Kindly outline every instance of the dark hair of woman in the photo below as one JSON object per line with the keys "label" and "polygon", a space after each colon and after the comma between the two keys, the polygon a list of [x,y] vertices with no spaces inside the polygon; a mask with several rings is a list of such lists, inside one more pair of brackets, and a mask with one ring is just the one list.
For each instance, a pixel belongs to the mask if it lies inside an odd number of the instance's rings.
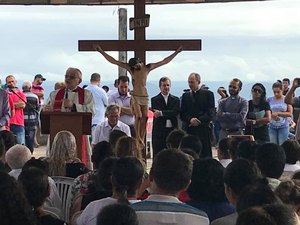
{"label": "dark hair of woman", "polygon": [[251,89],[252,91],[255,90],[255,87],[259,87],[262,91],[260,99],[260,103],[259,101],[260,104],[264,102],[266,102],[266,90],[263,84],[259,83],[255,83],[252,87]]}
{"label": "dark hair of woman", "polygon": [[134,209],[128,205],[124,204],[113,204],[105,207],[100,211],[97,217],[97,225],[138,225],[138,219],[136,213]]}
{"label": "dark hair of woman", "polygon": [[31,209],[31,207],[26,198],[22,190],[19,186],[17,182],[14,178],[3,172],[0,172],[0,217],[1,225],[36,225],[37,223],[34,215]]}
{"label": "dark hair of woman", "polygon": [[128,198],[132,197],[134,198],[137,190],[141,184],[144,173],[144,168],[141,162],[135,157],[121,157],[116,163],[112,173],[113,195],[113,197],[118,199],[118,202],[123,203],[127,203],[128,205]]}

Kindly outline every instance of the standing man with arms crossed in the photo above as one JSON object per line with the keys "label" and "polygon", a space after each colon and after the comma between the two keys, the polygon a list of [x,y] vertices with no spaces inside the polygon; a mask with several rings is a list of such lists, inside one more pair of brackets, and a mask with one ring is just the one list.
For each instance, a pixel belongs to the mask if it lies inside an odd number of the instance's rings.
{"label": "standing man with arms crossed", "polygon": [[188,78],[188,82],[190,90],[182,95],[181,109],[180,114],[182,121],[186,123],[187,127],[187,133],[199,137],[202,143],[203,147],[200,157],[202,158],[207,157],[212,157],[211,140],[211,131],[210,124],[213,119],[215,107],[214,96],[213,92],[206,90],[200,89],[201,78],[198,73],[191,73]]}
{"label": "standing man with arms crossed", "polygon": [[153,127],[152,132],[152,141],[153,155],[154,157],[157,153],[166,148],[166,138],[172,130],[178,128],[178,122],[177,117],[180,111],[180,102],[179,98],[171,94],[170,95],[171,80],[167,77],[162,77],[159,81],[159,87],[161,92],[157,95],[151,99],[151,108],[154,113]]}
{"label": "standing man with arms crossed", "polygon": [[121,76],[118,78],[117,85],[117,91],[110,95],[108,101],[109,104],[115,104],[119,106],[120,108],[120,116],[119,120],[124,123],[128,125],[130,128],[131,136],[134,137],[136,136],[135,131],[134,125],[135,121],[130,105],[131,96],[129,92],[129,78],[126,76]]}
{"label": "standing man with arms crossed", "polygon": [[12,116],[9,122],[10,124],[10,129],[16,137],[16,140],[17,144],[25,144],[25,137],[24,118],[24,114],[23,109],[25,108],[26,104],[26,97],[24,93],[19,90],[16,86],[17,85],[17,81],[13,75],[8,75],[6,78],[6,85],[8,89],[7,90],[8,95],[14,103],[15,112],[14,116]]}
{"label": "standing man with arms crossed", "polygon": [[133,113],[135,116],[135,123],[136,137],[138,144],[138,149],[140,150],[144,149],[145,145],[144,141],[146,133],[148,106],[149,97],[147,92],[146,83],[147,77],[150,71],[158,67],[166,64],[170,62],[178,53],[182,51],[182,46],[179,47],[174,53],[162,60],[158,62],[154,63],[150,63],[146,65],[138,58],[131,58],[128,63],[123,63],[125,62],[118,61],[109,55],[98,45],[94,47],[99,53],[103,55],[105,59],[111,63],[119,66],[127,70],[131,74],[132,80],[133,89],[131,93],[131,105]]}
{"label": "standing man with arms crossed", "polygon": [[245,99],[239,96],[239,92],[241,91],[242,87],[242,83],[239,79],[235,78],[230,81],[229,87],[229,91],[230,97],[221,100],[219,103],[217,115],[217,119],[220,123],[221,129],[219,140],[225,138],[229,135],[242,135],[245,127],[246,121],[246,116],[248,112],[248,101]]}

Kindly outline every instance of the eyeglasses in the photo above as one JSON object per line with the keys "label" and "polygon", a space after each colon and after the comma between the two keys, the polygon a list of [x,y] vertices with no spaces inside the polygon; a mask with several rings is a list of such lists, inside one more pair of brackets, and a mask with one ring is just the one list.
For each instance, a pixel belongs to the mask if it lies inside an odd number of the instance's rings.
{"label": "eyeglasses", "polygon": [[71,80],[78,79],[78,77],[77,76],[65,75],[65,79],[70,79]]}
{"label": "eyeglasses", "polygon": [[261,94],[263,91],[260,89],[254,88],[253,87],[252,92],[257,92]]}

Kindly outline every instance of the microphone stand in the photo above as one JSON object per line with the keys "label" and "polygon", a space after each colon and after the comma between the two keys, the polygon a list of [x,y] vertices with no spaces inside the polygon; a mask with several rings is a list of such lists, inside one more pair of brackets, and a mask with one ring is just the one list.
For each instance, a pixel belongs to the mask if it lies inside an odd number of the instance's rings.
{"label": "microphone stand", "polygon": [[16,95],[17,97],[27,105],[36,113],[37,113],[38,116],[39,112],[39,111],[34,108],[35,107],[31,105],[33,104],[29,104],[31,103],[25,101],[21,96],[14,91],[12,87],[8,87],[9,91]]}

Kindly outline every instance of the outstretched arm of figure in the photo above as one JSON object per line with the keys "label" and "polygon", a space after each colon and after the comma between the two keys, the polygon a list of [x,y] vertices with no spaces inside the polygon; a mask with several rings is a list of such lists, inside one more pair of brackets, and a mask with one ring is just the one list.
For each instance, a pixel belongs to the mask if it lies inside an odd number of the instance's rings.
{"label": "outstretched arm of figure", "polygon": [[106,53],[101,47],[100,45],[96,45],[95,44],[94,49],[97,51],[101,54],[102,54],[105,59],[111,63],[119,66],[127,70],[128,71],[130,71],[130,68],[128,64],[117,60],[111,56]]}
{"label": "outstretched arm of figure", "polygon": [[170,62],[178,53],[182,51],[183,47],[181,46],[179,46],[177,50],[173,53],[167,57],[165,58],[161,61],[154,63],[152,63],[148,64],[149,71],[150,71],[158,67],[166,64]]}

